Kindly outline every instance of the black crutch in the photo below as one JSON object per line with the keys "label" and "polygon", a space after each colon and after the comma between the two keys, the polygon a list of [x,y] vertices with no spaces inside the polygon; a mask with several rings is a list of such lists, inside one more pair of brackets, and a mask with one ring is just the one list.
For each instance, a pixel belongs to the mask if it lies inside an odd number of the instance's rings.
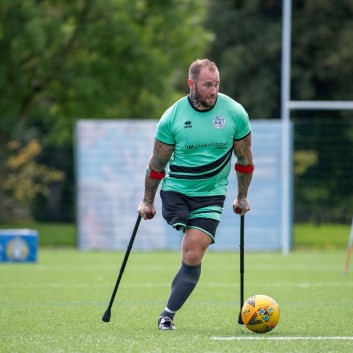
{"label": "black crutch", "polygon": [[141,219],[141,215],[139,214],[136,221],[126,252],[120,270],[119,275],[116,282],[110,301],[107,309],[103,315],[101,319],[105,322],[109,322],[111,317],[111,309],[118,289],[120,282],[122,276],[129,256],[130,252],[132,248]]}
{"label": "black crutch", "polygon": [[[244,325],[242,318],[241,313],[244,302],[244,215],[242,215],[240,219],[240,310],[238,318],[238,323],[242,325],[243,323]],[[243,211],[240,209],[236,209],[236,213],[240,213]]]}

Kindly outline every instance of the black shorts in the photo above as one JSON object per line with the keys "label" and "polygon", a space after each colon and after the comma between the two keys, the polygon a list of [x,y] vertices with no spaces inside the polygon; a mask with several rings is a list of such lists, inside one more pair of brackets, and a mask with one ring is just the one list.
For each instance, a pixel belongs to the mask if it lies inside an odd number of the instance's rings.
{"label": "black shorts", "polygon": [[224,195],[200,197],[192,197],[184,195],[180,193],[160,190],[160,194],[162,202],[162,214],[167,223],[177,230],[185,231],[186,228],[197,228],[209,235],[212,239],[212,243],[214,242],[217,229],[223,209],[225,199]]}

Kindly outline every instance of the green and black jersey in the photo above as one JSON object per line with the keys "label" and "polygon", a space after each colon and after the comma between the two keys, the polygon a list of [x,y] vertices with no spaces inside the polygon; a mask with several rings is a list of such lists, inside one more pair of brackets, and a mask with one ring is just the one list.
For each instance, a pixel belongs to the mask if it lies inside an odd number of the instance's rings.
{"label": "green and black jersey", "polygon": [[248,116],[244,108],[238,103],[226,95],[219,93],[215,106],[209,110],[203,111],[195,109],[187,96],[179,100],[164,113],[158,124],[155,137],[159,141],[175,147],[174,153],[169,163],[169,168],[162,184],[162,190],[179,192],[189,196],[201,196],[226,195],[234,140],[241,140],[251,132],[251,128]]}

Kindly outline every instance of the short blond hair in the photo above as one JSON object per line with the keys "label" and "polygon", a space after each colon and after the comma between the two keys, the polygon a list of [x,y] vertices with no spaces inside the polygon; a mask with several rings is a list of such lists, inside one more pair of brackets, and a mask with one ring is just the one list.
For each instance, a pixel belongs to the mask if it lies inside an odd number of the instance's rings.
{"label": "short blond hair", "polygon": [[189,71],[188,78],[192,80],[197,80],[199,76],[202,67],[208,67],[211,71],[215,71],[218,70],[217,65],[213,62],[208,59],[196,59],[191,65],[189,69]]}

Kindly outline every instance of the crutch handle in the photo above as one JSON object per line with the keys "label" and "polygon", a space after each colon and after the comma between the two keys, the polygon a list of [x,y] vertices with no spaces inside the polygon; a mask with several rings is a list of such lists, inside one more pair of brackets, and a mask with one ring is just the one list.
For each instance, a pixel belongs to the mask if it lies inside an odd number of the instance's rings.
{"label": "crutch handle", "polygon": [[243,210],[241,209],[243,208],[237,207],[235,209],[235,213],[237,214],[241,214]]}

